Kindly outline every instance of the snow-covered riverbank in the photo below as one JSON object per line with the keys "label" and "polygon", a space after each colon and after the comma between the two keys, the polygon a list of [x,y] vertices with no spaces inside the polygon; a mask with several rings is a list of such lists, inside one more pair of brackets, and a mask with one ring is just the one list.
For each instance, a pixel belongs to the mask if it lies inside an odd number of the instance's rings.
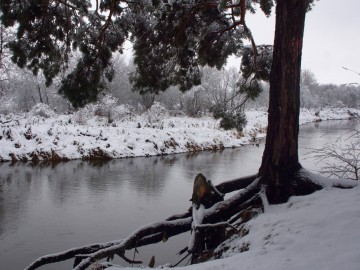
{"label": "snow-covered riverbank", "polygon": [[[245,144],[253,143],[254,139],[264,137],[266,132],[267,122],[267,112],[259,110],[246,112],[248,122],[243,132],[239,133],[235,130],[227,131],[219,128],[219,122],[211,117],[190,118],[185,116],[173,116],[157,103],[148,111],[141,115],[136,115],[123,106],[113,108],[112,115],[103,114],[94,108],[85,108],[73,114],[65,115],[59,115],[50,110],[45,105],[39,104],[29,112],[17,115],[0,115],[1,126],[0,139],[0,161],[22,161],[88,159],[105,159],[173,154],[192,151],[213,150],[238,147]],[[325,109],[320,111],[310,110],[302,110],[300,116],[300,124],[316,121],[338,119],[348,119],[353,116],[360,116],[360,111],[352,109]]]}
{"label": "snow-covered riverbank", "polygon": [[[222,258],[198,264],[175,268],[181,270],[234,270],[241,269],[264,270],[303,270],[307,269],[326,270],[344,269],[349,270],[358,270],[360,263],[360,237],[358,231],[360,224],[360,186],[347,190],[332,188],[327,188],[310,195],[293,197],[285,204],[268,206],[264,213],[255,218],[248,223],[249,234],[241,238],[230,239],[228,243],[229,249],[224,253]],[[135,268],[109,267],[108,270],[131,270]],[[174,269],[172,268],[161,267],[157,269]],[[144,269],[152,269],[146,267]]]}

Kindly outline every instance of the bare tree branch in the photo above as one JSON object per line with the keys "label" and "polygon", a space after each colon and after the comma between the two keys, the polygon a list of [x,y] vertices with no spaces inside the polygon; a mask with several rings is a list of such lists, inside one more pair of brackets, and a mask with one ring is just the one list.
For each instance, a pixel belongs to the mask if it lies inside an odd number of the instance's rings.
{"label": "bare tree branch", "polygon": [[[328,142],[324,147],[316,149],[311,149],[315,159],[319,165],[323,165],[320,172],[326,174],[330,176],[334,176],[340,178],[347,178],[355,180],[359,180],[360,160],[360,132],[356,130],[350,133],[348,132],[338,138],[337,138],[335,142]],[[343,140],[345,143],[344,145]]]}

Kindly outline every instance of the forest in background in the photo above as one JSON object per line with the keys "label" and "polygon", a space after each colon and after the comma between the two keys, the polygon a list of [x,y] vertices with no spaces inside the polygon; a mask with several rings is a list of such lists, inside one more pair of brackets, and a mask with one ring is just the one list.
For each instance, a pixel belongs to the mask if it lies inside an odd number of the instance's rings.
{"label": "forest in background", "polygon": [[[255,100],[247,99],[246,94],[237,94],[237,83],[241,72],[234,68],[220,70],[206,66],[201,69],[202,79],[202,84],[194,87],[185,93],[180,92],[178,87],[171,87],[167,91],[157,94],[149,93],[142,95],[135,91],[129,79],[130,74],[135,68],[132,60],[118,53],[114,59],[114,65],[115,75],[113,80],[107,84],[101,95],[106,96],[110,95],[116,99],[118,104],[128,105],[138,113],[144,112],[152,106],[155,101],[163,104],[166,108],[192,117],[203,115],[212,110],[214,106],[229,103],[232,108],[246,103],[245,108],[255,109],[267,107],[269,102],[268,83],[263,83],[263,91]],[[59,113],[75,111],[68,100],[62,96],[58,92],[62,78],[66,76],[66,71],[56,78],[51,86],[47,87],[43,74],[34,75],[30,70],[20,68],[11,62],[10,55],[6,46],[7,40],[11,40],[12,34],[1,26],[0,38],[0,101],[2,105],[0,109],[0,114],[4,114],[24,112],[31,110],[36,104],[41,103],[47,104],[52,109]],[[315,74],[306,69],[302,72],[301,91],[301,108],[360,108],[360,87],[356,82],[342,85],[330,84],[321,84],[317,82]],[[74,55],[69,64],[75,66],[78,56]]]}

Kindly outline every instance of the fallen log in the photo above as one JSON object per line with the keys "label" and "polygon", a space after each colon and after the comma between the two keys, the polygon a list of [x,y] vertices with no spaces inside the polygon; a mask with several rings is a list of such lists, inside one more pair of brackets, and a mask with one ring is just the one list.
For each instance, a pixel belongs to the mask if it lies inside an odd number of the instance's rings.
{"label": "fallen log", "polygon": [[[168,217],[165,221],[153,223],[140,228],[123,240],[97,244],[72,249],[55,254],[44,256],[38,259],[28,266],[25,270],[33,270],[38,268],[43,265],[62,261],[75,258],[74,269],[78,270],[86,268],[96,261],[107,258],[113,258],[115,254],[126,260],[130,260],[123,256],[125,251],[151,244],[157,243],[171,237],[190,230],[193,219],[193,207],[186,212]],[[229,228],[233,227],[230,223],[224,222],[231,217],[238,211],[246,208],[236,205],[246,201],[249,195],[259,191],[254,184],[256,177],[255,175],[225,182],[219,185],[215,186],[200,173],[195,179],[192,200],[194,205],[205,205],[208,207],[204,213],[204,224],[198,227],[198,231],[203,231],[207,235],[211,235],[210,230],[221,230],[225,227]],[[219,244],[220,240],[211,239],[207,237],[205,247],[212,248]],[[242,189],[239,193],[224,201],[224,194],[240,189]],[[192,255],[194,259],[203,252],[203,248],[197,252]],[[192,259],[193,263],[197,260]],[[187,249],[188,253],[191,250]]]}

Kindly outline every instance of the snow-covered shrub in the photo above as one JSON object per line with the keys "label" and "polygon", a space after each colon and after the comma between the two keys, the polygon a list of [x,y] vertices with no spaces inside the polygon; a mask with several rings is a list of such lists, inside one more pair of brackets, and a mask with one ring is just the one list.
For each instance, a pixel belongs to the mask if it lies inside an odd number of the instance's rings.
{"label": "snow-covered shrub", "polygon": [[145,119],[150,123],[155,123],[159,122],[170,115],[166,107],[162,104],[158,102],[155,102],[151,107],[151,108],[144,113]]}
{"label": "snow-covered shrub", "polygon": [[156,97],[156,101],[157,101],[164,105],[167,109],[172,110],[176,110],[180,109],[180,105],[181,99],[183,95],[181,91],[176,87],[173,86],[163,92],[160,92]]}
{"label": "snow-covered shrub", "polygon": [[84,107],[76,111],[73,115],[73,120],[77,123],[83,125],[85,125],[89,119],[93,118],[95,114],[96,109],[96,105],[92,104],[89,104]]}
{"label": "snow-covered shrub", "polygon": [[141,105],[145,107],[146,110],[150,109],[154,104],[156,95],[152,93],[146,93],[141,95]]}
{"label": "snow-covered shrub", "polygon": [[13,99],[14,98],[6,97],[1,97],[0,100],[0,105],[1,103],[0,110],[0,114],[2,114],[6,115],[11,113],[14,112],[14,108],[18,107]]}
{"label": "snow-covered shrub", "polygon": [[247,123],[246,116],[243,112],[239,111],[235,112],[227,110],[225,106],[223,104],[219,104],[219,105],[213,107],[212,112],[215,119],[221,119],[220,123],[220,127],[226,129],[224,130],[229,130],[234,128],[238,130],[238,131],[242,131],[246,124]]}
{"label": "snow-covered shrub", "polygon": [[118,99],[110,95],[105,95],[97,104],[96,102],[95,113],[96,116],[105,117],[109,117],[109,115],[111,112],[111,111],[116,105],[118,101]]}
{"label": "snow-covered shrub", "polygon": [[131,105],[125,104],[121,104],[113,108],[112,109],[110,113],[112,119],[115,121],[124,120],[122,119],[126,118],[134,116],[134,112],[135,110]]}
{"label": "snow-covered shrub", "polygon": [[86,124],[88,120],[93,119],[98,122],[102,122],[105,121],[109,124],[115,121],[123,120],[125,117],[132,116],[134,109],[129,105],[118,105],[118,99],[110,95],[105,95],[101,100],[96,103],[86,105],[85,107],[80,109],[74,113],[74,122],[81,124]]}
{"label": "snow-covered shrub", "polygon": [[245,126],[247,122],[246,117],[244,113],[236,112],[238,113],[233,113],[229,112],[231,113],[225,113],[222,118],[220,122],[220,127],[224,128],[225,130],[229,130],[234,128],[239,131],[243,131],[243,129]]}
{"label": "snow-covered shrub", "polygon": [[185,113],[189,116],[199,116],[203,114],[210,106],[210,103],[205,91],[204,88],[200,87],[195,87],[189,91],[185,94],[184,95],[182,99],[183,109]]}
{"label": "snow-covered shrub", "polygon": [[54,117],[57,114],[46,104],[42,103],[38,103],[30,110],[29,115],[36,116],[38,116],[46,118]]}
{"label": "snow-covered shrub", "polygon": [[132,116],[133,114],[134,109],[131,105],[123,104],[117,105],[118,103],[118,98],[114,97],[110,95],[105,95],[96,105],[95,112],[94,112],[96,116],[103,117],[107,118],[108,123],[112,123],[114,121],[118,121],[123,119],[128,116]]}

